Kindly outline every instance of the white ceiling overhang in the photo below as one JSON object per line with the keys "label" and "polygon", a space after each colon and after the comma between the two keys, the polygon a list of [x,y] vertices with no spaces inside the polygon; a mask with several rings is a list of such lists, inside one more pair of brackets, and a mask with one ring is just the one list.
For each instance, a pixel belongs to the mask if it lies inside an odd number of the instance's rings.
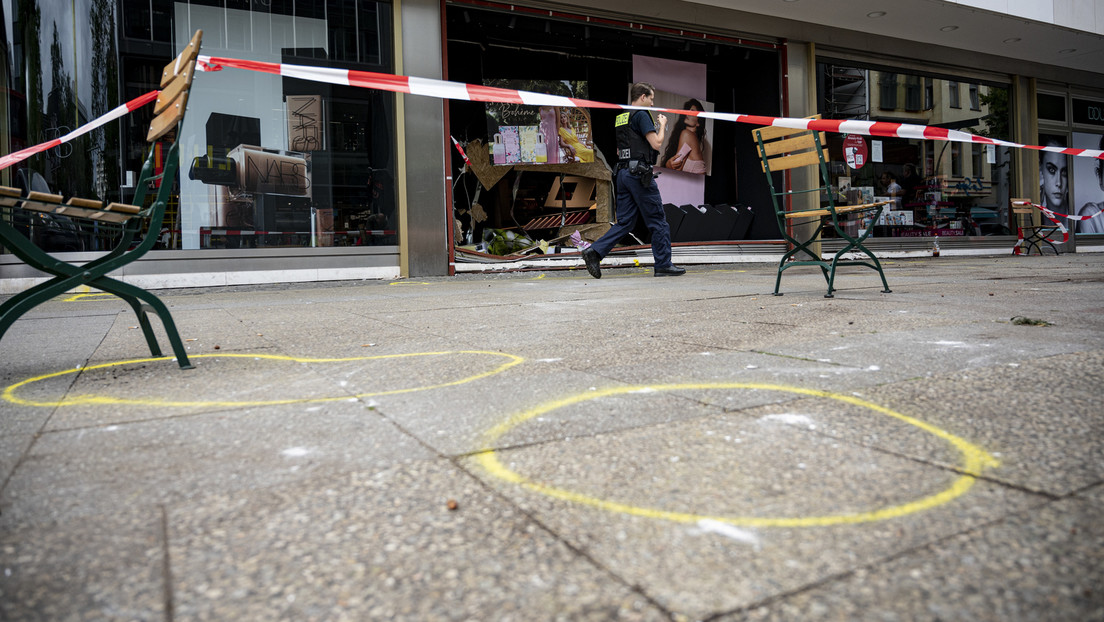
{"label": "white ceiling overhang", "polygon": [[[1013,0],[973,0],[968,4],[992,6],[993,11],[967,5],[968,1],[920,0],[684,0],[691,3],[779,18],[801,23],[849,30],[927,44],[933,44],[963,51],[986,54],[1099,74],[1104,79],[1104,19],[1104,0],[1072,0],[1084,14],[1078,22],[1077,15],[1068,16],[1056,15],[1051,0],[1033,0],[1022,8]],[[1058,18],[1085,24],[1082,30],[1058,24]],[[1040,8],[1043,4],[1051,7],[1049,14]]]}

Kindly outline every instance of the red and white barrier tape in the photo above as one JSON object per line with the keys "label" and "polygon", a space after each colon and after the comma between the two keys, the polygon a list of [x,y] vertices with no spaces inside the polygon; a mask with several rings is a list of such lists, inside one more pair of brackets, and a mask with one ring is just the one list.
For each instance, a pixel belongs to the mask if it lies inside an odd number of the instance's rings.
{"label": "red and white barrier tape", "polygon": [[617,104],[524,91],[423,78],[371,72],[244,60],[200,55],[198,66],[202,71],[221,71],[225,66],[312,81],[367,88],[446,99],[531,105],[629,110],[649,110],[764,126],[772,126],[874,136],[987,144],[1052,152],[1104,160],[1104,151],[1100,150],[1037,146],[1010,142],[938,127],[897,123],[850,120],[818,120],[643,107]]}
{"label": "red and white barrier tape", "polygon": [[67,134],[55,139],[0,157],[0,170],[6,168],[27,158],[70,141],[95,129],[109,122],[122,117],[156,99],[160,91],[151,91],[122,105]]}
{"label": "red and white barrier tape", "polygon": [[469,166],[471,166],[471,162],[462,146],[460,144],[454,137],[450,136],[452,142],[459,153],[462,157],[465,163]]}
{"label": "red and white barrier tape", "polygon": [[[1104,160],[1104,150],[1052,147],[1015,143],[937,127],[897,123],[850,120],[818,120],[632,106],[516,90],[431,79],[370,72],[255,61],[200,55],[198,59],[201,71],[221,71],[224,66],[314,81],[448,99],[547,106],[632,110],[648,110],[763,126],[771,126],[874,136],[987,144],[1051,152]],[[72,140],[125,115],[155,99],[159,92],[152,91],[126,103],[61,137],[0,157],[0,171],[31,156]]]}

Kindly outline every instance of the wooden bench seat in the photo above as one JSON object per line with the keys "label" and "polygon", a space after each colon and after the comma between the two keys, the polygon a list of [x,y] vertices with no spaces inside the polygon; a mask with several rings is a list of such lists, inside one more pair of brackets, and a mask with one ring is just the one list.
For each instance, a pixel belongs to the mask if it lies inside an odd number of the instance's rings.
{"label": "wooden bench seat", "polygon": [[[834,211],[838,214],[872,210],[895,202],[891,200],[866,204],[843,206],[836,206]],[[832,215],[832,211],[825,209],[816,209],[812,210],[798,210],[786,212],[784,217],[789,219],[803,217],[820,217]]]}
{"label": "wooden bench seat", "polygon": [[66,201],[62,195],[39,192],[30,192],[24,197],[19,189],[0,185],[0,205],[41,212],[58,214],[73,218],[80,218],[95,221],[114,223],[122,223],[139,214],[142,209],[138,206],[114,202],[105,206],[103,201],[73,197]]}
{"label": "wooden bench seat", "polygon": [[19,204],[22,197],[21,191],[15,188],[0,186],[0,206],[7,207],[13,207]]}

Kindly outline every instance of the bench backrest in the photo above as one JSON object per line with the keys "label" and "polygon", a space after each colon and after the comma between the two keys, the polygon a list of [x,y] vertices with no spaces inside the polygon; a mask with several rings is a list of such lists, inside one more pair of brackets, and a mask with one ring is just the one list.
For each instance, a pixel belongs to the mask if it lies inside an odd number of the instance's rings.
{"label": "bench backrest", "polygon": [[[780,214],[787,210],[788,199],[792,194],[811,192],[821,192],[826,194],[824,200],[834,209],[834,198],[828,189],[830,181],[827,163],[828,158],[824,152],[825,133],[811,130],[769,126],[752,129],[752,133],[761,162],[761,166],[766,176],[776,213]],[[813,179],[819,179],[819,183],[814,182],[815,188],[808,190],[787,190],[785,186],[775,187],[774,173],[807,166],[815,166],[818,170]],[[820,114],[806,118],[811,119],[820,119]]]}
{"label": "bench backrest", "polygon": [[152,143],[175,130],[183,119],[189,91],[193,78],[202,37],[202,30],[198,30],[179,56],[163,68],[160,84],[161,91],[155,103],[154,112],[155,116],[150,126],[146,141]]}
{"label": "bench backrest", "polygon": [[760,149],[761,164],[764,171],[782,171],[804,166],[819,165],[821,160],[820,153],[825,140],[825,135],[811,130],[773,127],[753,129],[753,134]]}
{"label": "bench backrest", "polygon": [[1014,214],[1033,215],[1035,209],[1031,200],[1026,198],[1014,198],[1010,200],[1011,202],[1011,207]]}

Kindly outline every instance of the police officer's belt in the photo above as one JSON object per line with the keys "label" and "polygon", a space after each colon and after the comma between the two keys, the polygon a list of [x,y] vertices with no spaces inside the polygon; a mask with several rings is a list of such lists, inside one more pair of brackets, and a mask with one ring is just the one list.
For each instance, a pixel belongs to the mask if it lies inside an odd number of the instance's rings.
{"label": "police officer's belt", "polygon": [[643,166],[650,166],[644,159],[633,159],[631,160],[625,160],[619,161],[616,165],[616,170],[628,169],[631,170]]}

